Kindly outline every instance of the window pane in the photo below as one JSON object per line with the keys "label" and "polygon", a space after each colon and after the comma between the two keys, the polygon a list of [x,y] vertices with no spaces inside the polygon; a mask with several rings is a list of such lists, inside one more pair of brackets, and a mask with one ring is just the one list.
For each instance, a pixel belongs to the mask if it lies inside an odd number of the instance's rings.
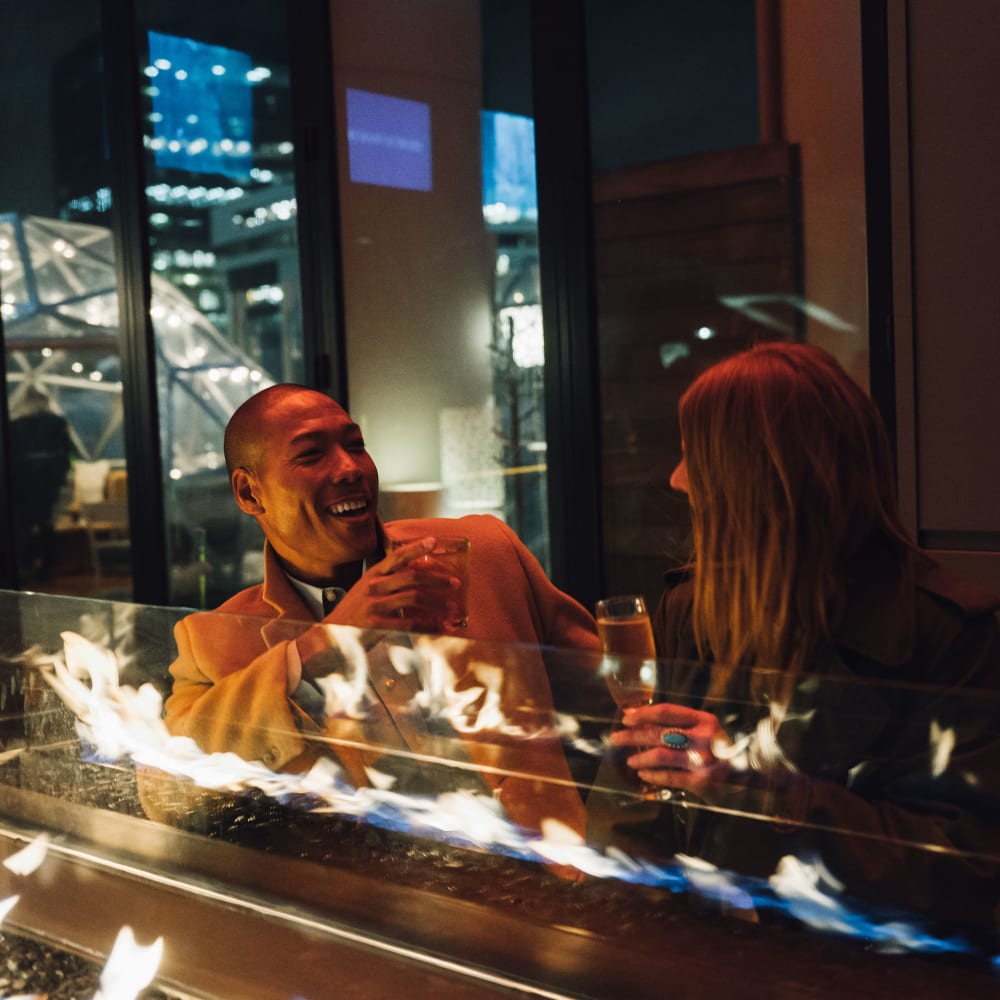
{"label": "window pane", "polygon": [[548,558],[543,391],[543,346],[537,260],[535,175],[527,6],[523,3],[369,3],[361,19],[356,3],[332,3],[350,410],[362,427],[381,472],[383,517],[489,512],[508,521],[545,565]]}
{"label": "window pane", "polygon": [[159,397],[172,603],[200,606],[213,605],[260,577],[260,539],[252,522],[238,511],[232,499],[223,456],[223,431],[231,412],[251,394],[270,382],[303,380],[303,359],[285,4],[278,1],[200,3],[146,0],[139,4],[140,45],[144,50],[144,133]]}
{"label": "window pane", "polygon": [[17,136],[16,154],[0,157],[0,283],[12,452],[12,490],[20,586],[63,594],[131,595],[131,570],[119,355],[118,298],[108,211],[110,207],[97,3],[64,4],[42,2],[21,6],[14,18],[6,18],[0,46],[0,86],[7,97],[0,109],[0,128],[5,136]]}
{"label": "window pane", "polygon": [[662,592],[662,571],[690,555],[687,498],[668,489],[668,479],[681,454],[676,409],[680,395],[699,373],[719,359],[763,339],[809,340],[827,348],[866,385],[867,347],[865,230],[860,75],[860,17],[857,2],[828,5],[760,5],[751,0],[713,0],[666,4],[651,0],[623,5],[591,0],[586,5],[591,104],[602,421],[603,511],[607,594],[640,592],[653,601]]}

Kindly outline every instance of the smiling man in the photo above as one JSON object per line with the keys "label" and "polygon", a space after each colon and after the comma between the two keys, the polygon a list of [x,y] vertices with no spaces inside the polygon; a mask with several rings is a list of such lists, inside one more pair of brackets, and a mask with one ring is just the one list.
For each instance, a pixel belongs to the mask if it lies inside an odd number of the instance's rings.
{"label": "smiling man", "polygon": [[[377,515],[378,473],[359,428],[342,407],[324,394],[298,386],[284,384],[271,387],[252,397],[235,412],[226,429],[225,453],[234,495],[241,510],[256,519],[267,540],[266,557],[270,554],[314,614],[321,606],[321,591],[332,587],[344,606],[333,620],[363,627],[429,631],[452,580],[424,567],[419,574],[408,565],[426,553],[421,546],[411,547],[385,560],[383,529]],[[360,588],[353,588],[362,576],[365,561],[382,563]],[[254,588],[237,596],[219,610],[243,605]],[[453,522],[439,522],[428,527],[454,532]],[[275,575],[272,566],[264,581]]]}
{"label": "smiling man", "polygon": [[337,403],[320,393],[283,385],[261,391],[237,410],[226,428],[225,453],[234,494],[241,509],[256,519],[283,566],[307,581],[351,586],[360,575],[361,562],[378,548],[377,520],[378,472],[367,452],[360,429]]}
{"label": "smiling man", "polygon": [[[600,650],[594,622],[586,610],[547,579],[539,563],[505,524],[487,515],[382,523],[378,516],[378,473],[358,427],[341,406],[324,394],[286,383],[260,391],[234,412],[226,431],[225,450],[234,496],[241,510],[256,520],[265,537],[263,582],[238,593],[213,612],[190,615],[176,626],[178,657],[170,669],[175,683],[165,711],[170,732],[193,738],[204,752],[230,751],[276,770],[303,772],[323,753],[335,757],[356,785],[365,785],[373,765],[381,769],[396,749],[411,760],[426,739],[408,709],[414,692],[412,675],[396,674],[387,656],[378,654],[380,631],[437,632],[457,580],[424,559],[438,536],[459,534],[470,538],[467,628],[461,634],[476,644],[452,643],[458,686],[474,687],[474,660],[501,666],[500,700],[505,719],[532,734],[532,740],[491,742],[481,734],[462,745],[470,760],[480,765],[482,786],[497,797],[513,821],[536,830],[547,816],[583,831],[583,808],[558,740],[552,738],[553,704],[540,646]],[[369,649],[368,713],[363,720],[326,717],[318,680],[345,667],[329,631],[310,622],[361,627]],[[421,540],[386,554],[386,538],[402,531]],[[143,803],[154,818],[165,818],[157,797],[146,794]]]}

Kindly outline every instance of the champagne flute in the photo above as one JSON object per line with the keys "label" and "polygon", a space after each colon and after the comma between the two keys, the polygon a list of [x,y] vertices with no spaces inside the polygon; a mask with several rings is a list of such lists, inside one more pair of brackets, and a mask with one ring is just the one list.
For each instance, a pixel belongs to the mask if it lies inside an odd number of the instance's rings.
{"label": "champagne flute", "polygon": [[656,681],[655,645],[650,620],[643,597],[639,595],[625,595],[611,597],[598,601],[596,607],[596,623],[604,654],[614,658],[614,662],[605,662],[604,674],[610,691],[620,708],[651,703],[654,696]]}
{"label": "champagne flute", "polygon": [[[654,637],[644,598],[639,595],[621,595],[597,601],[595,617],[605,659],[602,670],[611,695],[621,709],[653,702],[656,688],[657,670]],[[640,783],[640,791],[642,798],[655,799],[660,797],[660,792],[646,783]]]}

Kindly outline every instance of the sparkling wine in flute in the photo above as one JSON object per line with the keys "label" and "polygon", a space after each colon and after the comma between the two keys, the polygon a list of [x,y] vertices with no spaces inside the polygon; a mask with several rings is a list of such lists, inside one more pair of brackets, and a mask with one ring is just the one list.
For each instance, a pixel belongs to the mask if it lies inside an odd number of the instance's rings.
{"label": "sparkling wine in flute", "polygon": [[604,653],[615,657],[617,662],[605,674],[610,692],[621,708],[652,702],[655,689],[655,647],[650,621],[643,598],[638,594],[604,599],[597,604],[596,622]]}
{"label": "sparkling wine in flute", "polygon": [[607,653],[648,659],[655,657],[654,643],[649,617],[643,614],[637,614],[628,618],[596,620],[603,650]]}

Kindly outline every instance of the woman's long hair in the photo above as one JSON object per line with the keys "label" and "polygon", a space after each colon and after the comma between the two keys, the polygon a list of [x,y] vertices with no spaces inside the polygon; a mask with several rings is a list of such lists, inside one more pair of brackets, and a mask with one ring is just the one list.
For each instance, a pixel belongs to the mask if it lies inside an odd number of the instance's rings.
{"label": "woman's long hair", "polygon": [[898,516],[892,461],[886,433],[874,405],[831,355],[813,345],[768,342],[723,361],[702,374],[681,397],[679,413],[693,522],[693,626],[701,654],[710,650],[716,665],[711,691],[722,694],[736,665],[756,666],[757,686],[782,703],[816,646],[832,634],[847,601],[848,567],[861,548],[879,536],[903,559],[910,545]]}

